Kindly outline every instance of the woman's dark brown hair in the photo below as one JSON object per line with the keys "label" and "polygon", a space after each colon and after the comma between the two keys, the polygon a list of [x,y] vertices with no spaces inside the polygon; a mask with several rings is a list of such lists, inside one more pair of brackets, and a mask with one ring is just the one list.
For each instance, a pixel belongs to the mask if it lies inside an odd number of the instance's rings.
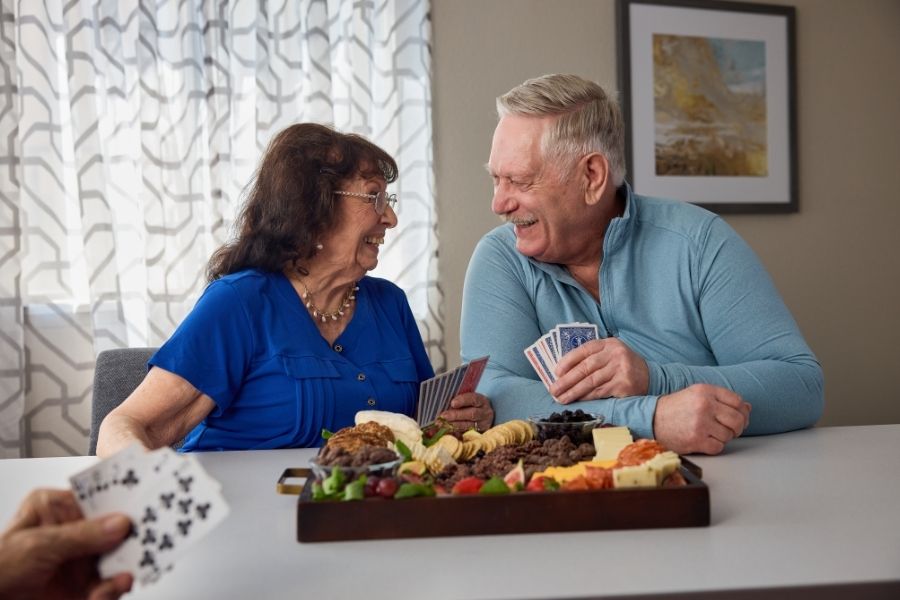
{"label": "woman's dark brown hair", "polygon": [[333,226],[335,217],[334,191],[338,190],[341,182],[359,175],[366,178],[380,176],[390,183],[396,180],[398,173],[397,164],[388,153],[362,137],[354,134],[343,134],[323,125],[306,123],[290,126],[276,135],[270,143],[247,193],[245,203],[235,223],[237,237],[214,252],[207,266],[207,277],[210,281],[250,267],[266,271],[281,271],[287,262],[293,262],[301,270],[302,263],[314,254],[317,240]]}

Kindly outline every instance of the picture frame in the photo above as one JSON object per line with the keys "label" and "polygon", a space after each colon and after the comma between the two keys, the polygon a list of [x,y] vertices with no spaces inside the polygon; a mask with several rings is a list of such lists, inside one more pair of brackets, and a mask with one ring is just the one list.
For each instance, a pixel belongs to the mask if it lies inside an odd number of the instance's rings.
{"label": "picture frame", "polygon": [[795,7],[789,6],[707,0],[617,0],[617,38],[621,100],[625,125],[627,171],[635,193],[691,202],[718,213],[790,213],[798,211],[795,20]]}

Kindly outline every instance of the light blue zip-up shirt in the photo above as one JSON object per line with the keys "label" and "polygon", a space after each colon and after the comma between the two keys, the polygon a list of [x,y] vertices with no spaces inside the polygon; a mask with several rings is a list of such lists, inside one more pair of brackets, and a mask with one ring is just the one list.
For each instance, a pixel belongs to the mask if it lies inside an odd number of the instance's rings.
{"label": "light blue zip-up shirt", "polygon": [[463,361],[490,354],[490,361],[477,391],[491,398],[498,422],[560,410],[528,362],[522,351],[558,324],[579,321],[596,323],[601,337],[617,337],[646,360],[649,370],[649,396],[583,401],[567,407],[603,414],[609,422],[630,427],[640,437],[653,437],[653,418],[658,398],[697,383],[710,383],[733,390],[753,405],[746,434],[769,434],[812,426],[820,418],[824,403],[822,369],[757,256],[732,228],[717,215],[691,204],[636,195],[625,185],[626,207],[623,216],[614,218],[606,231],[600,275],[601,302],[597,302],[562,266],[529,259],[516,250],[512,225],[502,225],[485,235],[475,249],[466,274],[461,320],[461,352]]}

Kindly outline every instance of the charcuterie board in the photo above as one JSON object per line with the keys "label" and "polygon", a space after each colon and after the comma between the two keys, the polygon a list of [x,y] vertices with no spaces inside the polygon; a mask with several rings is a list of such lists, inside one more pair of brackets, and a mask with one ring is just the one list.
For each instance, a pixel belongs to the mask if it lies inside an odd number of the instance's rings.
{"label": "charcuterie board", "polygon": [[[311,479],[301,488],[297,509],[297,539],[301,542],[314,542],[426,537],[584,531],[708,526],[710,521],[709,489],[695,472],[682,466],[681,472],[687,484],[676,487],[612,489],[578,491],[524,492],[501,496],[444,496],[389,500],[374,498],[344,502],[316,502],[312,500]],[[284,482],[287,478],[308,476],[307,469],[287,469],[279,483],[279,491],[291,491]]]}

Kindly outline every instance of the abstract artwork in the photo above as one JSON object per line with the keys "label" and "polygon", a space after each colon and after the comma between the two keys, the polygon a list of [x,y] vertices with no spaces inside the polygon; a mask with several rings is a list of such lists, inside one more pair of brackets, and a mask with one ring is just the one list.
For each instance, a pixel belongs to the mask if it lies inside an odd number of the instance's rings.
{"label": "abstract artwork", "polygon": [[765,47],[763,42],[660,34],[653,35],[654,84],[655,158],[657,175],[696,175],[765,176],[767,172],[765,86]]}
{"label": "abstract artwork", "polygon": [[628,150],[628,178],[637,193],[689,201],[719,212],[790,212],[797,211],[796,152],[793,49],[794,11],[791,7],[726,2],[618,0],[620,77]]}

